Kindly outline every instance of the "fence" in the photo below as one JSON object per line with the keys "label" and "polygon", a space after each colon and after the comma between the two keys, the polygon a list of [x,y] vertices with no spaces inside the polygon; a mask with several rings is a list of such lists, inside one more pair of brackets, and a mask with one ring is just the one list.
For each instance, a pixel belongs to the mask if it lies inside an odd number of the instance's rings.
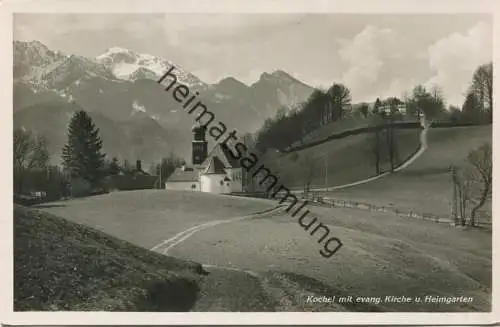
{"label": "fence", "polygon": [[[413,219],[418,219],[440,223],[445,223],[455,225],[454,221],[448,217],[439,216],[431,213],[418,212],[411,210],[409,211],[387,206],[380,206],[372,204],[355,201],[344,200],[321,197],[318,192],[311,192],[307,199],[314,203],[319,203],[328,205],[331,207],[346,208],[357,209],[366,211],[377,212],[392,213],[402,217]],[[491,222],[478,221],[478,225],[489,228],[491,228],[492,224]]]}

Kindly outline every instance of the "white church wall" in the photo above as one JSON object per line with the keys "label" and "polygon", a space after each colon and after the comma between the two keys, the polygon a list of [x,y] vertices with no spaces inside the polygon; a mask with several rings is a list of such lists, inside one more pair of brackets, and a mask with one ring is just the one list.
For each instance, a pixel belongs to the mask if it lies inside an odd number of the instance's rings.
{"label": "white church wall", "polygon": [[[200,179],[201,185],[201,192],[207,192],[217,194],[230,193],[230,182],[225,182],[224,179],[227,175],[219,174],[209,174],[207,175],[202,175]],[[226,185],[229,183],[229,186]]]}
{"label": "white church wall", "polygon": [[228,176],[231,180],[230,188],[229,192],[243,192],[243,173],[242,168],[229,168],[231,169],[227,169]]}
{"label": "white church wall", "polygon": [[200,191],[200,183],[197,181],[193,181],[191,182],[167,182],[165,185],[165,189],[168,190],[192,191]]}

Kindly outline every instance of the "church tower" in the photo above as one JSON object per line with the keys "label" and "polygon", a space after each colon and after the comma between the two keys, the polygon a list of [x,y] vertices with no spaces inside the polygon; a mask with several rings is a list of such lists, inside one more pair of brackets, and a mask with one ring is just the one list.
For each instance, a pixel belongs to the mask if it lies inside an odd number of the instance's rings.
{"label": "church tower", "polygon": [[207,156],[208,152],[208,148],[206,138],[206,127],[201,125],[197,122],[192,129],[194,136],[192,143],[192,165],[199,165],[203,163]]}

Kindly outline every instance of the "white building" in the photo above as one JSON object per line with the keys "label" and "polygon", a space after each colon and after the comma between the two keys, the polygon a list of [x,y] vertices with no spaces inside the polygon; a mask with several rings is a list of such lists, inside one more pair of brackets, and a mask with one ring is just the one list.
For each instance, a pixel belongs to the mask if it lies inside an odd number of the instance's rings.
{"label": "white building", "polygon": [[222,143],[217,144],[209,154],[207,154],[207,142],[205,138],[206,131],[205,127],[199,126],[193,127],[194,139],[192,145],[192,165],[181,167],[175,170],[167,180],[165,188],[171,190],[197,191],[221,194],[225,194],[243,192],[243,170],[238,160],[234,158],[231,151],[227,145]]}

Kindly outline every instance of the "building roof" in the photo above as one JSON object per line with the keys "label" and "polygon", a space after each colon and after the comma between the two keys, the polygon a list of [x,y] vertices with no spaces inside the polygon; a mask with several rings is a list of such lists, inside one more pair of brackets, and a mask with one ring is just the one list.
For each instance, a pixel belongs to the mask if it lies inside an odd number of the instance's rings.
{"label": "building roof", "polygon": [[226,174],[224,163],[216,156],[211,156],[213,157],[209,157],[210,160],[204,172],[204,174]]}
{"label": "building roof", "polygon": [[176,168],[176,170],[167,178],[167,182],[193,182],[198,181],[199,178],[198,171],[194,169],[188,170],[183,170],[183,168]]}
{"label": "building roof", "polygon": [[223,164],[225,168],[237,168],[241,167],[239,160],[238,160],[232,156],[232,152],[227,145],[222,143],[218,143],[207,156],[205,160],[202,165],[204,166],[208,166],[210,162],[212,157],[217,157]]}

